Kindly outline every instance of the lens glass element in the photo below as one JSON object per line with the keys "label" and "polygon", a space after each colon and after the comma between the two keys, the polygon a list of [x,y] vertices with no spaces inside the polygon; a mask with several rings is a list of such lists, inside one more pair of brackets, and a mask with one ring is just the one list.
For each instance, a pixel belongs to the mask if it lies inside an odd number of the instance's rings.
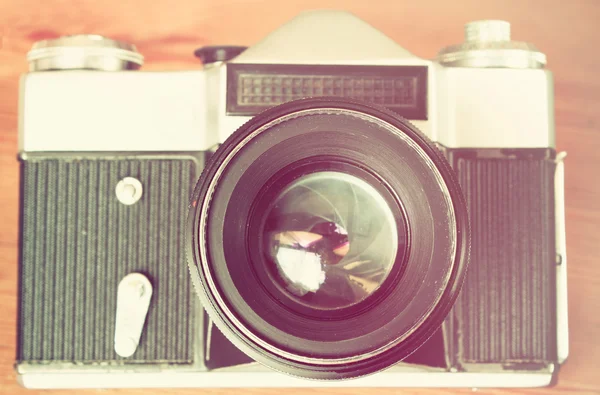
{"label": "lens glass element", "polygon": [[387,202],[375,188],[360,178],[340,172],[324,171],[303,176],[291,183],[276,197],[268,213],[263,230],[263,237],[267,264],[278,286],[293,299],[310,307],[322,310],[343,308],[359,303],[375,292],[388,276],[396,260],[399,236],[394,216]]}

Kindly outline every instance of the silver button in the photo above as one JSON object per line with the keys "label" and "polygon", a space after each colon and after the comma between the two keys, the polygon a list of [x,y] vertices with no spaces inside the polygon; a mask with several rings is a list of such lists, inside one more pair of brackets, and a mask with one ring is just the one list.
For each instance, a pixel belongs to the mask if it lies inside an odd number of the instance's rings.
{"label": "silver button", "polygon": [[116,187],[115,192],[118,199],[122,204],[129,205],[135,204],[142,196],[143,192],[143,188],[141,182],[135,178],[131,177],[126,177],[119,181]]}

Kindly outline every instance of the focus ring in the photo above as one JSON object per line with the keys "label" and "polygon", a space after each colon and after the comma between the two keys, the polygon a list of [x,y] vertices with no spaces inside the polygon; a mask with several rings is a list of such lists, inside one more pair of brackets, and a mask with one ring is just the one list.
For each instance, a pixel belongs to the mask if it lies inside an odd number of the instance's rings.
{"label": "focus ring", "polygon": [[[217,325],[231,341],[252,357],[275,369],[299,376],[324,379],[334,379],[364,375],[384,368],[398,361],[410,353],[437,330],[455,299],[463,279],[468,253],[469,228],[468,219],[460,191],[449,166],[438,149],[410,124],[393,113],[378,107],[348,100],[321,98],[301,100],[273,108],[253,119],[230,137],[217,152],[207,167],[194,192],[188,224],[191,239],[186,242],[190,267],[195,285],[201,289],[201,298]],[[430,158],[433,168],[428,169],[431,174],[439,171],[442,182],[449,191],[455,224],[456,245],[450,256],[445,257],[451,261],[446,288],[421,326],[410,330],[407,340],[370,357],[343,364],[344,358],[335,363],[313,358],[300,358],[294,362],[282,352],[270,351],[242,333],[223,308],[232,309],[232,302],[239,307],[232,311],[249,319],[252,312],[244,312],[239,305],[245,301],[239,296],[231,300],[233,293],[220,302],[221,296],[214,294],[234,292],[222,287],[224,283],[233,284],[230,280],[223,282],[228,272],[227,265],[238,260],[228,259],[218,251],[224,247],[218,244],[228,242],[228,251],[244,250],[242,247],[232,247],[230,239],[215,242],[215,238],[226,236],[219,224],[231,224],[231,219],[226,214],[227,202],[222,201],[235,195],[233,191],[234,185],[224,185],[233,181],[215,181],[214,177],[221,172],[227,179],[225,160],[235,152],[233,166],[248,171],[254,160],[247,163],[251,152],[263,147],[265,154],[277,138],[283,138],[281,133],[269,132],[275,121],[291,114],[327,112],[326,108],[341,114],[348,113],[365,114],[410,135],[410,141]],[[239,152],[240,143],[248,139],[250,134],[261,127],[266,127],[264,134],[275,139],[263,138]],[[216,276],[220,278],[210,291],[207,276]],[[336,121],[327,126],[313,120],[313,125],[334,130]],[[329,118],[326,114],[313,119],[350,119],[341,115]],[[440,254],[448,248],[441,244],[434,249]],[[263,340],[276,334],[268,331],[261,334]],[[399,164],[403,159],[402,152],[394,154]],[[441,206],[437,210],[441,210],[445,203],[432,201],[429,204]],[[216,216],[207,222],[207,218],[201,218],[204,213]],[[202,235],[213,239],[210,243],[198,237]],[[204,229],[198,228],[204,220],[208,227]],[[206,259],[218,259],[207,266]],[[433,192],[437,187],[430,184],[429,189]],[[371,134],[372,139],[378,140],[377,134]],[[252,294],[247,294],[246,298],[251,302]],[[330,147],[333,151],[337,144],[331,143]],[[356,346],[358,341],[348,341]],[[298,347],[302,347],[302,341],[298,341]],[[258,320],[254,325],[263,325]],[[240,170],[229,170],[234,174]],[[315,139],[324,135],[316,134]],[[246,321],[246,330],[250,327]],[[243,226],[243,221],[236,226]],[[371,155],[378,154],[372,150]]]}

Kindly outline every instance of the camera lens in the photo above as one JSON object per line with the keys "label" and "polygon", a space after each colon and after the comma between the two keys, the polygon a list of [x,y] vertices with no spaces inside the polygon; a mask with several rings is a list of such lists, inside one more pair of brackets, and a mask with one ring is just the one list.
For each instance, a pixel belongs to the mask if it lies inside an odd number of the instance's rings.
{"label": "camera lens", "polygon": [[349,174],[334,172],[318,172],[304,176],[293,182],[278,195],[268,213],[263,231],[267,254],[266,259],[270,264],[277,282],[286,292],[301,303],[317,309],[336,309],[355,305],[374,293],[388,276],[395,261],[398,247],[398,237],[394,216],[386,201],[375,188],[364,181]]}
{"label": "camera lens", "polygon": [[277,370],[301,377],[332,380],[365,375],[387,368],[411,354],[439,328],[454,303],[463,280],[467,263],[470,240],[466,207],[451,168],[438,149],[412,125],[387,109],[364,103],[338,98],[315,98],[289,102],[270,109],[251,119],[231,136],[214,152],[194,191],[188,219],[187,255],[193,283],[208,314],[231,342],[255,360]]}

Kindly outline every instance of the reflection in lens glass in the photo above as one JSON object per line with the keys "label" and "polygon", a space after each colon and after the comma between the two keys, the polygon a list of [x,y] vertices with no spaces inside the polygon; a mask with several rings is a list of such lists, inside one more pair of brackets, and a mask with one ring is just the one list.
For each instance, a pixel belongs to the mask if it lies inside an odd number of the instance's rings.
{"label": "reflection in lens glass", "polygon": [[276,198],[267,218],[263,236],[266,243],[266,254],[279,283],[287,292],[307,305],[321,309],[332,309],[350,306],[363,300],[374,292],[387,277],[395,261],[398,248],[398,235],[394,217],[387,203],[375,188],[359,178],[344,173],[332,172],[319,172],[302,177],[291,184]]}

